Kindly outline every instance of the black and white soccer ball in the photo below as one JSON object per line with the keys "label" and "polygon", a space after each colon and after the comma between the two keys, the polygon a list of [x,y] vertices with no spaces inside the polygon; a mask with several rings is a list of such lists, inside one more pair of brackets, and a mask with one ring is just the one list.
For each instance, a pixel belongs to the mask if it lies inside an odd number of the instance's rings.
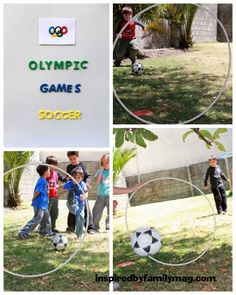
{"label": "black and white soccer ball", "polygon": [[66,236],[60,234],[56,234],[58,235],[54,235],[51,239],[51,242],[55,250],[60,251],[62,251],[66,249],[68,242],[68,240]]}
{"label": "black and white soccer ball", "polygon": [[137,75],[139,75],[143,74],[144,70],[144,66],[140,63],[134,63],[132,66],[132,72]]}
{"label": "black and white soccer ball", "polygon": [[160,234],[157,230],[152,227],[147,227],[145,228],[137,228],[133,233],[131,237],[131,243],[133,250],[137,255],[142,256],[154,255],[159,252],[162,246],[162,239]]}

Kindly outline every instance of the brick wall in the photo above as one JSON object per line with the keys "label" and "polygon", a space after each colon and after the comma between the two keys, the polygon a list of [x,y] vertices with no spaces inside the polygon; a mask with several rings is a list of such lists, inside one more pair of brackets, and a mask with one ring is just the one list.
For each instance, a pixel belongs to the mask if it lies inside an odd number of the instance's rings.
{"label": "brick wall", "polygon": [[[139,190],[135,195],[131,202],[132,205],[136,205],[155,202],[159,202],[200,195],[199,191],[198,191],[191,186],[182,182],[173,180],[158,180],[149,183]],[[207,161],[202,163],[196,164],[186,167],[182,167],[175,169],[159,171],[154,172],[141,175],[141,182],[146,182],[153,179],[157,178],[168,177],[172,177],[182,179],[187,181],[195,185],[200,189],[203,190],[203,179],[206,171],[209,166]],[[224,159],[219,161],[219,164],[226,175],[232,179],[232,158],[227,159],[229,167],[229,176],[227,172],[226,164]],[[127,186],[130,186],[138,182],[138,176],[130,176],[126,178]],[[224,181],[225,188],[229,191],[229,184]],[[211,193],[210,187],[206,193]]]}

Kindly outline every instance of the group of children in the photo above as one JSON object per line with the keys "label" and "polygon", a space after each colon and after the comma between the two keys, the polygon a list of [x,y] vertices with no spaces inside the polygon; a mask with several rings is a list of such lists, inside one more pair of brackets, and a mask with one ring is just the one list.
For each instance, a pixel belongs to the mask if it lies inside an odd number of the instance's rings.
{"label": "group of children", "polygon": [[[67,232],[75,232],[78,239],[83,239],[83,227],[87,228],[88,233],[92,234],[99,232],[101,219],[105,206],[107,209],[107,215],[105,223],[105,229],[109,231],[109,154],[104,154],[101,159],[99,168],[94,177],[98,185],[98,195],[91,214],[88,201],[86,201],[91,184],[91,177],[84,164],[79,161],[79,152],[75,151],[70,151],[66,153],[70,163],[66,169],[67,175],[63,177],[58,172],[56,168],[58,163],[56,157],[50,155],[46,159],[46,164],[41,164],[37,166],[36,170],[40,176],[35,186],[34,192],[32,200],[32,204],[34,211],[34,217],[17,233],[21,239],[26,239],[29,234],[37,227],[39,227],[39,233],[43,236],[51,236],[57,233],[56,222],[59,213],[58,204],[58,196],[59,181],[61,181],[63,189],[67,190],[67,197],[66,204],[69,211],[67,221]],[[88,225],[86,223],[87,218],[89,220]]]}

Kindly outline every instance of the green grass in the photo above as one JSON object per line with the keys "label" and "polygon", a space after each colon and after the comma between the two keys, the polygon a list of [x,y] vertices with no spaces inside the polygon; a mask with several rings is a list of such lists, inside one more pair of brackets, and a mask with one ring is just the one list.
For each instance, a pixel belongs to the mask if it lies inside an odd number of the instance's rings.
{"label": "green grass", "polygon": [[[123,61],[122,66],[113,70],[113,82],[117,93],[122,101],[131,111],[146,109],[154,111],[153,117],[147,117],[143,116],[142,118],[158,124],[174,124],[188,120],[199,114],[214,100],[213,97],[217,96],[225,78],[228,64],[228,51],[227,44],[223,43],[201,43],[195,45],[188,51],[176,54],[176,55],[151,58],[145,58],[141,62],[144,66],[145,70],[144,74],[140,76],[133,75],[130,66],[130,60]],[[232,84],[229,80],[226,90],[213,108],[202,117],[196,120],[195,123],[204,124],[208,123],[215,124],[228,124],[232,123]],[[120,124],[131,123],[136,124],[141,123],[126,113],[114,97],[114,124]]]}
{"label": "green grass", "polygon": [[[120,212],[114,219],[113,223],[114,229],[114,273],[119,276],[129,276],[130,274],[156,276],[166,274],[172,276],[216,276],[216,282],[195,282],[191,283],[183,282],[172,283],[162,282],[145,282],[141,283],[129,282],[121,282],[118,291],[223,291],[232,291],[232,234],[231,230],[232,220],[232,198],[228,196],[228,211],[227,215],[216,215],[216,230],[215,237],[209,249],[205,255],[197,261],[186,266],[176,267],[165,266],[157,263],[146,257],[138,257],[132,250],[130,243],[130,239],[126,229],[125,223],[124,212]],[[163,241],[163,245],[159,253],[154,256],[157,259],[167,263],[182,263],[191,260],[196,257],[207,247],[213,228],[213,216],[209,206],[203,196],[189,198],[137,206],[128,208],[128,224],[131,232],[138,227],[145,226],[153,226],[159,230],[162,236]],[[127,261],[132,261],[136,264],[122,268],[117,267],[118,264]],[[214,207],[214,201],[212,195],[208,196]]]}
{"label": "green grass", "polygon": [[[102,275],[108,275],[109,263],[108,233],[103,232],[93,235],[86,235],[84,242],[74,241],[75,234],[69,234],[65,233],[68,210],[65,205],[65,201],[61,199],[59,217],[57,221],[57,228],[68,237],[69,241],[67,248],[65,252],[55,252],[50,243],[50,239],[40,237],[36,231],[26,240],[19,240],[17,236],[18,231],[32,216],[33,212],[32,207],[27,204],[16,210],[5,209],[4,224],[4,265],[7,270],[21,274],[36,274],[46,272],[55,268],[67,260],[79,245],[80,247],[78,254],[65,266],[61,269],[50,275],[37,278],[21,278],[4,273],[4,287],[6,291],[108,291],[108,283],[95,283],[95,274]],[[101,224],[101,229],[104,229],[104,215]],[[89,201],[92,208],[93,201]]]}

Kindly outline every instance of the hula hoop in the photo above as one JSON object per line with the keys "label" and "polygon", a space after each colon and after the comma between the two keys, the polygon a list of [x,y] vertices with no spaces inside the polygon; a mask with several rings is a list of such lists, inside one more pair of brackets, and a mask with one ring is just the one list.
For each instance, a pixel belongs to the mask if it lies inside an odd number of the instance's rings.
{"label": "hula hoop", "polygon": [[[219,24],[222,29],[225,36],[228,47],[229,60],[228,61],[228,68],[227,70],[225,79],[218,94],[210,105],[202,112],[196,116],[183,122],[179,122],[178,124],[187,124],[196,120],[201,117],[210,110],[217,101],[218,101],[225,90],[226,89],[226,85],[229,79],[231,66],[231,49],[229,40],[228,35],[224,26],[219,19],[212,14],[207,8],[203,7],[199,4],[191,3],[193,5],[197,6],[201,10],[206,13],[207,13]],[[144,9],[131,18],[129,22],[127,22],[117,35],[113,44],[113,52],[119,39],[119,36],[126,28],[131,22],[139,17],[144,13],[156,7],[162,5],[160,4],[154,4]],[[126,106],[121,100],[118,95],[114,86],[113,84],[113,92],[115,97],[124,110],[137,120],[145,124],[153,124],[158,125],[158,123],[154,123],[147,120],[141,118],[136,115],[129,109]],[[174,124],[176,123],[171,123]]]}
{"label": "hula hoop", "polygon": [[[29,278],[34,278],[43,276],[51,274],[59,270],[60,269],[72,260],[78,252],[80,248],[79,246],[78,246],[69,258],[63,263],[54,269],[51,270],[43,273],[31,275],[27,274],[20,274],[7,270],[4,266],[4,272],[18,277]],[[80,188],[84,195],[84,193],[85,193],[83,189],[80,185],[77,180],[68,173],[62,169],[52,165],[41,162],[34,162],[19,166],[18,166],[3,173],[4,177],[5,176],[19,169],[24,168],[31,166],[39,165],[39,164],[54,168],[55,169],[61,172],[71,178]],[[89,220],[89,211],[88,202],[86,198],[85,200],[87,209],[87,213],[86,226],[85,233],[82,240],[80,241],[83,242],[84,238],[87,232]]]}
{"label": "hula hoop", "polygon": [[216,226],[216,220],[213,207],[207,196],[196,186],[189,182],[182,179],[171,177],[164,177],[160,178],[157,178],[150,180],[146,182],[142,185],[134,192],[133,192],[131,196],[128,200],[126,205],[125,216],[126,228],[130,236],[130,238],[132,234],[129,229],[128,222],[128,206],[133,197],[137,191],[146,185],[154,181],[163,180],[173,180],[182,182],[191,186],[200,192],[202,196],[204,196],[210,206],[211,209],[213,214],[213,229],[211,237],[206,247],[198,256],[191,260],[183,263],[168,263],[158,260],[152,256],[150,255],[146,256],[148,257],[152,260],[163,265],[168,266],[184,266],[192,263],[196,261],[202,257],[209,249],[213,241],[215,236]]}

